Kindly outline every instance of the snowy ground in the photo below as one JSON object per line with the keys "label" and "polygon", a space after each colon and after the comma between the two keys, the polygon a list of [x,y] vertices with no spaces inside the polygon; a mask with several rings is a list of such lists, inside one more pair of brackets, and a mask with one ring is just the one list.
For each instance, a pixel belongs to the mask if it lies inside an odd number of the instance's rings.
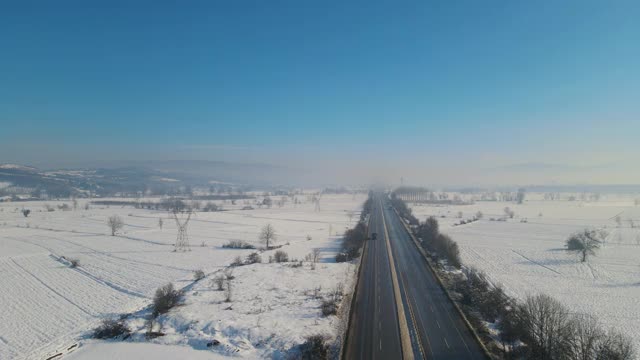
{"label": "snowy ground", "polygon": [[[154,292],[160,286],[172,281],[178,288],[187,287],[185,304],[163,318],[168,335],[155,342],[178,345],[194,351],[203,349],[205,343],[215,337],[223,346],[202,353],[233,354],[248,358],[258,357],[285,350],[312,333],[335,333],[336,319],[319,317],[319,300],[308,295],[319,286],[323,295],[341,283],[350,286],[354,264],[337,264],[332,260],[339,246],[340,234],[357,220],[357,215],[350,220],[347,211],[359,210],[366,195],[324,195],[321,201],[321,212],[314,211],[314,205],[305,199],[303,204],[239,211],[240,205],[222,204],[230,211],[206,213],[200,212],[190,220],[188,231],[192,252],[172,252],[176,234],[176,224],[165,212],[127,207],[93,207],[84,211],[82,200],[78,210],[46,212],[40,202],[0,203],[0,306],[0,359],[38,358],[69,346],[106,316],[137,312],[149,305]],[[235,238],[259,246],[258,233],[266,223],[272,224],[278,233],[277,244],[293,258],[302,259],[314,248],[321,248],[323,258],[314,271],[308,264],[298,269],[282,264],[255,264],[234,270],[234,297],[231,310],[222,310],[230,305],[222,302],[223,294],[209,286],[210,278],[192,285],[193,270],[201,269],[211,277],[231,263],[235,257],[248,255],[252,250],[223,249],[221,245]],[[126,224],[120,235],[111,237],[105,219],[117,213]],[[74,357],[93,358],[94,352],[85,345],[105,347],[104,343],[83,340]],[[81,265],[74,269],[68,267],[60,256],[79,259]],[[119,344],[113,351],[120,352],[140,347]],[[33,210],[27,219],[18,211],[24,207]],[[264,262],[274,250],[261,254]],[[161,217],[164,223],[162,231],[157,224]],[[62,202],[47,202],[55,207]]]}
{"label": "snowy ground", "polygon": [[[640,349],[640,242],[640,206],[634,206],[633,197],[607,196],[596,202],[566,201],[545,201],[531,193],[532,200],[520,205],[502,202],[477,202],[473,205],[443,206],[411,205],[416,216],[422,221],[429,215],[437,216],[442,232],[450,235],[460,246],[463,263],[488,273],[491,280],[504,286],[511,295],[521,298],[527,295],[539,292],[549,294],[569,306],[572,311],[595,315],[603,325],[616,329],[632,337]],[[576,256],[564,250],[564,242],[570,234],[585,228],[601,228],[610,232],[605,245],[586,263],[580,263]],[[461,222],[457,212],[463,212],[463,219],[469,219],[479,211],[485,216],[479,221],[457,226],[452,225]],[[515,217],[506,221],[490,221],[504,217],[504,207],[510,207],[515,213]],[[620,215],[621,226],[614,220]],[[629,219],[634,221],[634,228]]]}

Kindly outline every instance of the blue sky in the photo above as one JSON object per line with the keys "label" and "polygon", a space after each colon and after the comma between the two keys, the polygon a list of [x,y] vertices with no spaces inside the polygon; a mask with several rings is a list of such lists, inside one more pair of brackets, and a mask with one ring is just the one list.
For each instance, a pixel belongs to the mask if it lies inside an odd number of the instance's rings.
{"label": "blue sky", "polygon": [[[417,1],[413,2],[243,1],[146,2],[26,1],[0,4],[0,162],[55,163],[134,158],[193,158],[214,160],[307,163],[311,161],[346,164],[365,157],[369,167],[415,161],[483,168],[522,163],[555,163],[599,167],[622,163],[640,154],[640,23],[640,4],[636,1]],[[640,182],[640,178],[620,172],[611,182]]]}

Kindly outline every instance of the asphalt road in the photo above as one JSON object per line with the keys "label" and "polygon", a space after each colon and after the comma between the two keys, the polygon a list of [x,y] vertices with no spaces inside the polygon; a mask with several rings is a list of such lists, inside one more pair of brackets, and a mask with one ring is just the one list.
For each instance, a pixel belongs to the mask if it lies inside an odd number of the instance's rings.
{"label": "asphalt road", "polygon": [[[363,251],[363,260],[345,353],[345,359],[486,359],[481,348],[440,286],[399,218],[382,195],[377,195],[371,215],[369,233],[377,232],[377,240],[368,240]],[[398,291],[394,292],[392,263],[394,267]],[[401,331],[403,325],[408,331]]]}
{"label": "asphalt road", "polygon": [[384,231],[381,208],[377,205],[372,212],[369,227],[369,234],[377,232],[377,239],[367,241],[364,248],[358,287],[346,346],[345,359],[402,359],[401,340],[394,291],[392,283],[391,270],[388,251],[385,244]]}

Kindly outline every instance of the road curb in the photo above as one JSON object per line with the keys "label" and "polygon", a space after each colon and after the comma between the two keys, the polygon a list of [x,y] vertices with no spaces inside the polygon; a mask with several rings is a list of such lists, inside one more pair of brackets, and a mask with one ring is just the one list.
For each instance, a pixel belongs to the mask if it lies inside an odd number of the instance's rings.
{"label": "road curb", "polygon": [[401,221],[403,226],[425,260],[430,270],[434,275],[441,288],[443,289],[447,297],[453,304],[455,308],[460,315],[463,321],[472,334],[477,343],[479,344],[485,356],[489,359],[493,358],[478,334],[475,328],[472,326],[464,312],[453,298],[439,275],[432,264],[426,253],[405,222],[395,208],[395,207],[392,208]]}

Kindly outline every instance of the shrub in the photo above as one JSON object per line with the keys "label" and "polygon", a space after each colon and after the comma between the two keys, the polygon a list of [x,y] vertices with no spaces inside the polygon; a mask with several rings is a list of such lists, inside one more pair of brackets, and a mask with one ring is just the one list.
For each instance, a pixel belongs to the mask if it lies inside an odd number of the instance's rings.
{"label": "shrub", "polygon": [[248,255],[245,262],[247,264],[251,264],[260,263],[263,261],[258,253],[252,253]]}
{"label": "shrub", "polygon": [[205,272],[204,274],[203,270],[196,270],[194,273],[194,280],[197,281],[198,281],[204,278],[205,276]]}
{"label": "shrub", "polygon": [[345,262],[349,261],[347,254],[343,253],[337,253],[335,257],[335,261],[338,263]]}
{"label": "shrub", "polygon": [[241,257],[239,256],[237,256],[230,265],[231,266],[240,266],[244,265],[244,262],[243,262]]}
{"label": "shrub", "polygon": [[97,339],[107,339],[116,337],[121,336],[128,336],[131,332],[124,322],[124,320],[107,319],[103,319],[101,325],[96,328],[93,333],[93,337]]}
{"label": "shrub", "polygon": [[310,335],[312,336],[307,336],[304,343],[300,345],[300,353],[301,359],[306,360],[321,360],[328,359],[329,350],[329,346],[327,343],[327,337],[324,335]]}
{"label": "shrub", "polygon": [[287,262],[288,260],[288,255],[285,251],[279,250],[274,253],[274,261],[278,263]]}
{"label": "shrub", "polygon": [[218,291],[222,291],[224,289],[224,285],[225,277],[222,275],[218,275],[213,279],[212,280],[212,284],[216,286],[216,288]]}
{"label": "shrub", "polygon": [[182,292],[178,290],[174,289],[173,284],[169,283],[169,284],[157,289],[153,300],[153,315],[156,316],[167,312],[177,304],[182,294]]}
{"label": "shrub", "polygon": [[256,248],[252,245],[247,243],[247,242],[240,240],[229,240],[227,244],[222,245],[223,248],[242,249],[254,249]]}
{"label": "shrub", "polygon": [[333,297],[328,299],[324,299],[321,304],[321,311],[323,316],[328,316],[337,314],[338,305],[337,304],[337,300]]}

